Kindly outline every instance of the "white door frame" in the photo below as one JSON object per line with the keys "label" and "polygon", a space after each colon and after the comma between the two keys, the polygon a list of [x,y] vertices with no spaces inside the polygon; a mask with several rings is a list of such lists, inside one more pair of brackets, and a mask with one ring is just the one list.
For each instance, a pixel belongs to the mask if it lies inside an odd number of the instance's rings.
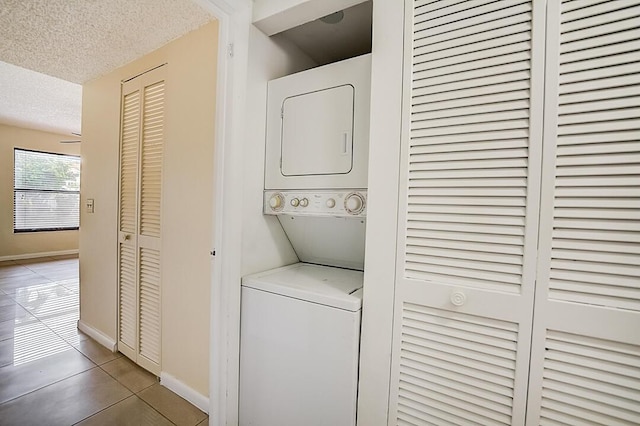
{"label": "white door frame", "polygon": [[214,168],[214,223],[212,239],[212,273],[210,306],[209,409],[211,425],[236,425],[238,421],[239,339],[240,290],[241,271],[240,266],[242,218],[237,213],[242,209],[242,143],[244,131],[247,74],[248,44],[252,6],[251,0],[193,0],[217,17],[219,23],[216,98],[216,126]]}

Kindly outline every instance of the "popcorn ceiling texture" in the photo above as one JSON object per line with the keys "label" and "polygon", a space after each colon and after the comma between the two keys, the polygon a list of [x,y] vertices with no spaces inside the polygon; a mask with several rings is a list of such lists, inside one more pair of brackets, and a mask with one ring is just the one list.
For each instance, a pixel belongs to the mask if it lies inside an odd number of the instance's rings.
{"label": "popcorn ceiling texture", "polygon": [[172,41],[216,18],[190,0],[0,0],[0,62],[0,88],[0,123],[67,134],[80,132],[82,83],[106,74]]}
{"label": "popcorn ceiling texture", "polygon": [[60,139],[74,140],[79,138],[70,135],[72,132],[80,133],[81,123],[82,85],[73,83],[0,61],[0,123],[69,135]]}
{"label": "popcorn ceiling texture", "polygon": [[108,73],[213,20],[213,16],[190,0],[0,0],[0,60],[76,83],[82,83]]}

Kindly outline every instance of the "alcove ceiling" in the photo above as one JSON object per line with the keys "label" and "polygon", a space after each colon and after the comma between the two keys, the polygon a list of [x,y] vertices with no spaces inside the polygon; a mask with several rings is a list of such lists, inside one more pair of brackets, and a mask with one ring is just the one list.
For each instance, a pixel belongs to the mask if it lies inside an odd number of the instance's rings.
{"label": "alcove ceiling", "polygon": [[295,44],[320,66],[371,52],[372,48],[372,1],[368,0],[325,17],[311,21],[277,34],[287,39]]}
{"label": "alcove ceiling", "polygon": [[83,83],[108,73],[215,19],[210,13],[191,0],[0,0],[0,109],[0,123],[66,134],[80,133],[81,87]]}

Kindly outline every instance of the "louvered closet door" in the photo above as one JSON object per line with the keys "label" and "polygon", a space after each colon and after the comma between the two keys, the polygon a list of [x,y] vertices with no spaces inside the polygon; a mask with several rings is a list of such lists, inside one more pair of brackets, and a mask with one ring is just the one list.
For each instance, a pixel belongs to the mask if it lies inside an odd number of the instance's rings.
{"label": "louvered closet door", "polygon": [[[136,163],[127,167],[136,170],[135,193],[136,204],[130,215],[133,219],[135,231],[131,250],[135,274],[131,284],[124,285],[122,278],[120,285],[120,342],[125,344],[122,352],[150,371],[156,374],[160,374],[161,348],[161,207],[165,96],[165,67],[161,67],[128,81],[123,84],[123,127],[122,146],[125,146],[128,119],[127,108],[128,93],[135,94],[137,116],[134,120],[132,109],[130,121],[135,121],[137,132]],[[120,265],[120,278],[127,269],[121,260]],[[134,336],[133,345],[121,338],[126,334],[127,338]],[[120,163],[125,164],[125,149]],[[132,135],[131,144],[135,143]]]}
{"label": "louvered closet door", "polygon": [[613,1],[549,1],[544,146],[544,159],[539,260],[534,326],[528,424],[640,424],[640,0]]}
{"label": "louvered closet door", "polygon": [[470,424],[494,425],[520,424],[524,423],[532,319],[539,194],[542,120],[542,91],[544,35],[544,3],[535,1],[419,1],[406,1],[405,89],[402,169],[392,368],[389,425]]}

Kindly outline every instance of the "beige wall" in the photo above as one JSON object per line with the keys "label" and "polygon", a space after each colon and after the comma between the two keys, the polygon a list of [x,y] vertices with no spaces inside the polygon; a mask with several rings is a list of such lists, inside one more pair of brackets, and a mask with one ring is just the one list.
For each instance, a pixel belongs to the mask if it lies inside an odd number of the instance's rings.
{"label": "beige wall", "polygon": [[28,129],[0,124],[0,260],[25,257],[39,253],[47,253],[74,250],[78,250],[78,231],[57,231],[53,232],[13,233],[13,218],[14,148],[19,148],[56,153],[80,155],[80,144],[61,144],[60,140],[69,140],[70,136]]}
{"label": "beige wall", "polygon": [[116,269],[117,226],[120,81],[167,62],[167,86],[166,133],[163,169],[162,250],[162,370],[202,395],[208,396],[209,346],[209,304],[211,275],[209,251],[211,247],[213,223],[214,136],[217,41],[218,22],[212,22],[140,59],[109,74],[85,84],[83,90],[83,147],[82,202],[87,198],[95,198],[95,214],[82,213],[80,238],[81,322],[116,340]]}

